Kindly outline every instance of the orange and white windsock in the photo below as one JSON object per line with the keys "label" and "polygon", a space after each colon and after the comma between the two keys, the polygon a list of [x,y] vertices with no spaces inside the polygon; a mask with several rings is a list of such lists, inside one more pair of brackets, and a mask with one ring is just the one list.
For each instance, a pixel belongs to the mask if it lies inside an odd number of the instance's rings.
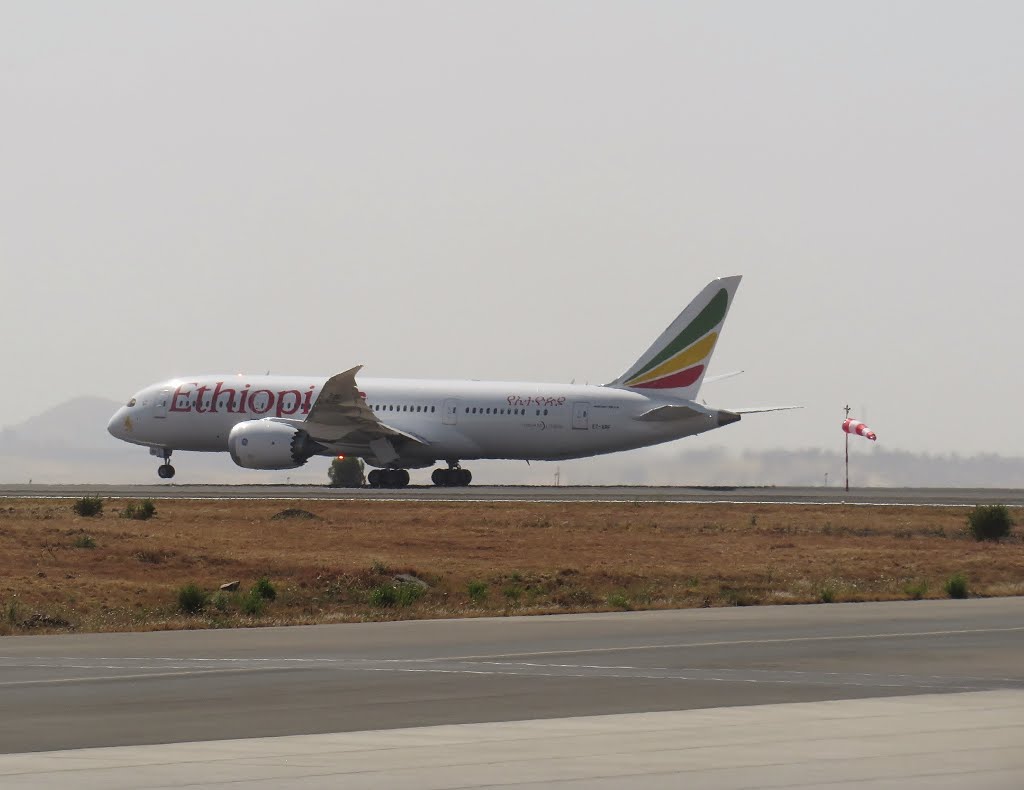
{"label": "orange and white windsock", "polygon": [[877,439],[876,433],[872,432],[863,422],[850,418],[846,418],[842,424],[842,428],[845,432],[862,436],[873,441]]}

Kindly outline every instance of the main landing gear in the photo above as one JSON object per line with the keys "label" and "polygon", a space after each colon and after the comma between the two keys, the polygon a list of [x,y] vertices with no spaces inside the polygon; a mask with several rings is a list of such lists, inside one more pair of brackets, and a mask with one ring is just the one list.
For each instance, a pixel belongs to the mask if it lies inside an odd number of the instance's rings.
{"label": "main landing gear", "polygon": [[403,488],[409,484],[410,477],[407,469],[398,469],[386,468],[384,469],[377,469],[370,471],[367,477],[367,482],[371,488]]}
{"label": "main landing gear", "polygon": [[470,470],[461,468],[457,461],[449,461],[447,469],[438,468],[433,471],[431,478],[434,485],[441,487],[461,487],[470,485],[472,478]]}
{"label": "main landing gear", "polygon": [[164,462],[162,465],[158,467],[158,476],[162,479],[170,479],[174,477],[175,473],[175,469],[170,463],[170,459],[172,451],[168,449],[154,451],[153,454],[163,458]]}

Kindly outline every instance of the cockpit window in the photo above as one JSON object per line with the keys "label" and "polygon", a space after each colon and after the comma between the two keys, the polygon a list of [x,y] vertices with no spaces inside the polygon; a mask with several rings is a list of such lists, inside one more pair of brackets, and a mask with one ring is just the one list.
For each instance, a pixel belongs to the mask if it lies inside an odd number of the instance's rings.
{"label": "cockpit window", "polygon": [[125,405],[128,407],[132,407],[136,405],[136,400],[134,397]]}

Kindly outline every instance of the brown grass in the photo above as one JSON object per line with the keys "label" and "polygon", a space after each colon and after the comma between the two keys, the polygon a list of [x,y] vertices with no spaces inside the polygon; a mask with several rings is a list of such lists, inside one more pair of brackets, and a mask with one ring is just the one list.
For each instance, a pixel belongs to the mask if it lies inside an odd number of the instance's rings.
{"label": "brown grass", "polygon": [[[0,633],[77,629],[95,631],[209,627],[604,610],[944,597],[943,582],[956,571],[967,574],[972,595],[1014,595],[1024,593],[1024,542],[1017,535],[999,544],[974,542],[965,532],[967,510],[957,508],[667,504],[400,504],[375,502],[157,501],[157,516],[148,522],[118,518],[123,501],[108,500],[102,518],[75,517],[67,500],[6,500],[0,510]],[[421,598],[406,606],[382,606],[378,588],[392,586],[395,573],[411,573],[431,585]],[[223,583],[240,579],[240,592],[217,595],[198,616],[179,612],[176,593],[189,581],[212,593]],[[268,576],[279,594],[256,615],[246,615],[243,603],[255,580]],[[318,517],[273,519],[283,510],[298,507]]]}

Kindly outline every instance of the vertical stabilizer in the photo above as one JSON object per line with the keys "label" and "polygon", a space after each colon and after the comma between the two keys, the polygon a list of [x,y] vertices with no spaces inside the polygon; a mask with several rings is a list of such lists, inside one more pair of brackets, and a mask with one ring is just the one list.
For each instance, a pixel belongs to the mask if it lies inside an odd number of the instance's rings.
{"label": "vertical stabilizer", "polygon": [[701,291],[629,370],[607,386],[611,386],[659,393],[690,400],[696,398],[698,392],[741,278],[741,275],[715,279]]}

